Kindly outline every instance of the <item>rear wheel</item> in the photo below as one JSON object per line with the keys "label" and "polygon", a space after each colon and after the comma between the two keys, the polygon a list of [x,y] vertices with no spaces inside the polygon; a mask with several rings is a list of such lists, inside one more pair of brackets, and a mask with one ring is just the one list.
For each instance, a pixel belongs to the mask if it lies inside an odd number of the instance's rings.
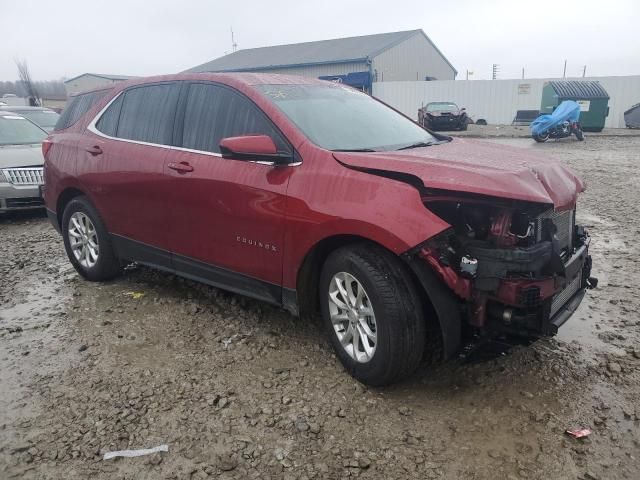
{"label": "rear wheel", "polygon": [[85,196],[79,196],[70,201],[64,209],[62,221],[62,231],[65,248],[69,260],[81,276],[91,281],[99,281],[111,279],[119,273],[120,265],[113,248],[107,231],[97,211]]}
{"label": "rear wheel", "polygon": [[404,378],[414,372],[423,358],[426,340],[426,329],[421,301],[407,272],[397,258],[380,247],[364,244],[341,248],[332,253],[323,266],[320,282],[320,302],[324,322],[334,348],[343,365],[355,378],[364,383],[376,386],[386,385]]}
{"label": "rear wheel", "polygon": [[546,142],[549,138],[549,133],[547,132],[541,135],[533,135],[534,140],[539,143],[543,143]]}

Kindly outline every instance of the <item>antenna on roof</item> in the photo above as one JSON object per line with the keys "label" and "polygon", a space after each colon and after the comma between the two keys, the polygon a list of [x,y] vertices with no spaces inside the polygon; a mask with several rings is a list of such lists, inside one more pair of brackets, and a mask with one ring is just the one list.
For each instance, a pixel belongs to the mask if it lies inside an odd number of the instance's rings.
{"label": "antenna on roof", "polygon": [[237,43],[235,42],[234,33],[232,27],[231,28],[231,33],[232,47],[232,51],[235,52],[236,52],[237,48]]}

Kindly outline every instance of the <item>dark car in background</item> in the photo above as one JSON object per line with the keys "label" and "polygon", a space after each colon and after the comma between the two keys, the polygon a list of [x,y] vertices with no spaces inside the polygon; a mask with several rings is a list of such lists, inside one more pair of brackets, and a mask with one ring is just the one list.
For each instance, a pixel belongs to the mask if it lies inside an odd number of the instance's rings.
{"label": "dark car in background", "polygon": [[0,111],[6,111],[15,113],[31,121],[40,127],[48,133],[52,131],[60,116],[60,115],[53,110],[45,107],[19,106],[0,106]]}
{"label": "dark car in background", "polygon": [[19,210],[43,207],[43,201],[39,193],[39,189],[43,182],[43,157],[41,144],[47,135],[45,131],[29,120],[12,112],[0,111],[0,213],[15,210]]}
{"label": "dark car in background", "polygon": [[466,130],[469,122],[465,107],[461,108],[452,102],[431,102],[419,109],[418,115],[420,124],[426,128],[432,130]]}

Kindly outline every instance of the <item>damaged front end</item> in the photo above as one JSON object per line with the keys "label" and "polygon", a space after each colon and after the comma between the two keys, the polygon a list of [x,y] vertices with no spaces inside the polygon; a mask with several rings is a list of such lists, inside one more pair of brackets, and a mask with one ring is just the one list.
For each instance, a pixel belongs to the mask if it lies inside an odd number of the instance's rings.
{"label": "damaged front end", "polygon": [[443,195],[425,195],[422,200],[428,209],[451,225],[448,229],[418,246],[409,253],[412,262],[425,262],[456,296],[462,305],[461,320],[476,333],[502,333],[533,337],[554,334],[576,309],[584,295],[585,289],[595,287],[598,281],[591,276],[591,258],[588,252],[590,238],[585,228],[575,224],[575,206],[558,212],[548,205],[469,196],[461,199]]}

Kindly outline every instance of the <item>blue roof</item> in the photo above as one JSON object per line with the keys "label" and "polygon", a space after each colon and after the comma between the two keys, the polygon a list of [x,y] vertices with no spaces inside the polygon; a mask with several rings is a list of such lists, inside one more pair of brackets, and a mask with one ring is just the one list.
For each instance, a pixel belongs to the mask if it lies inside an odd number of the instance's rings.
{"label": "blue roof", "polygon": [[[187,72],[206,72],[247,71],[310,65],[358,62],[364,62],[415,35],[422,34],[433,45],[421,29],[413,30],[317,41],[240,50],[189,69]],[[444,56],[438,51],[444,60],[455,70]]]}

